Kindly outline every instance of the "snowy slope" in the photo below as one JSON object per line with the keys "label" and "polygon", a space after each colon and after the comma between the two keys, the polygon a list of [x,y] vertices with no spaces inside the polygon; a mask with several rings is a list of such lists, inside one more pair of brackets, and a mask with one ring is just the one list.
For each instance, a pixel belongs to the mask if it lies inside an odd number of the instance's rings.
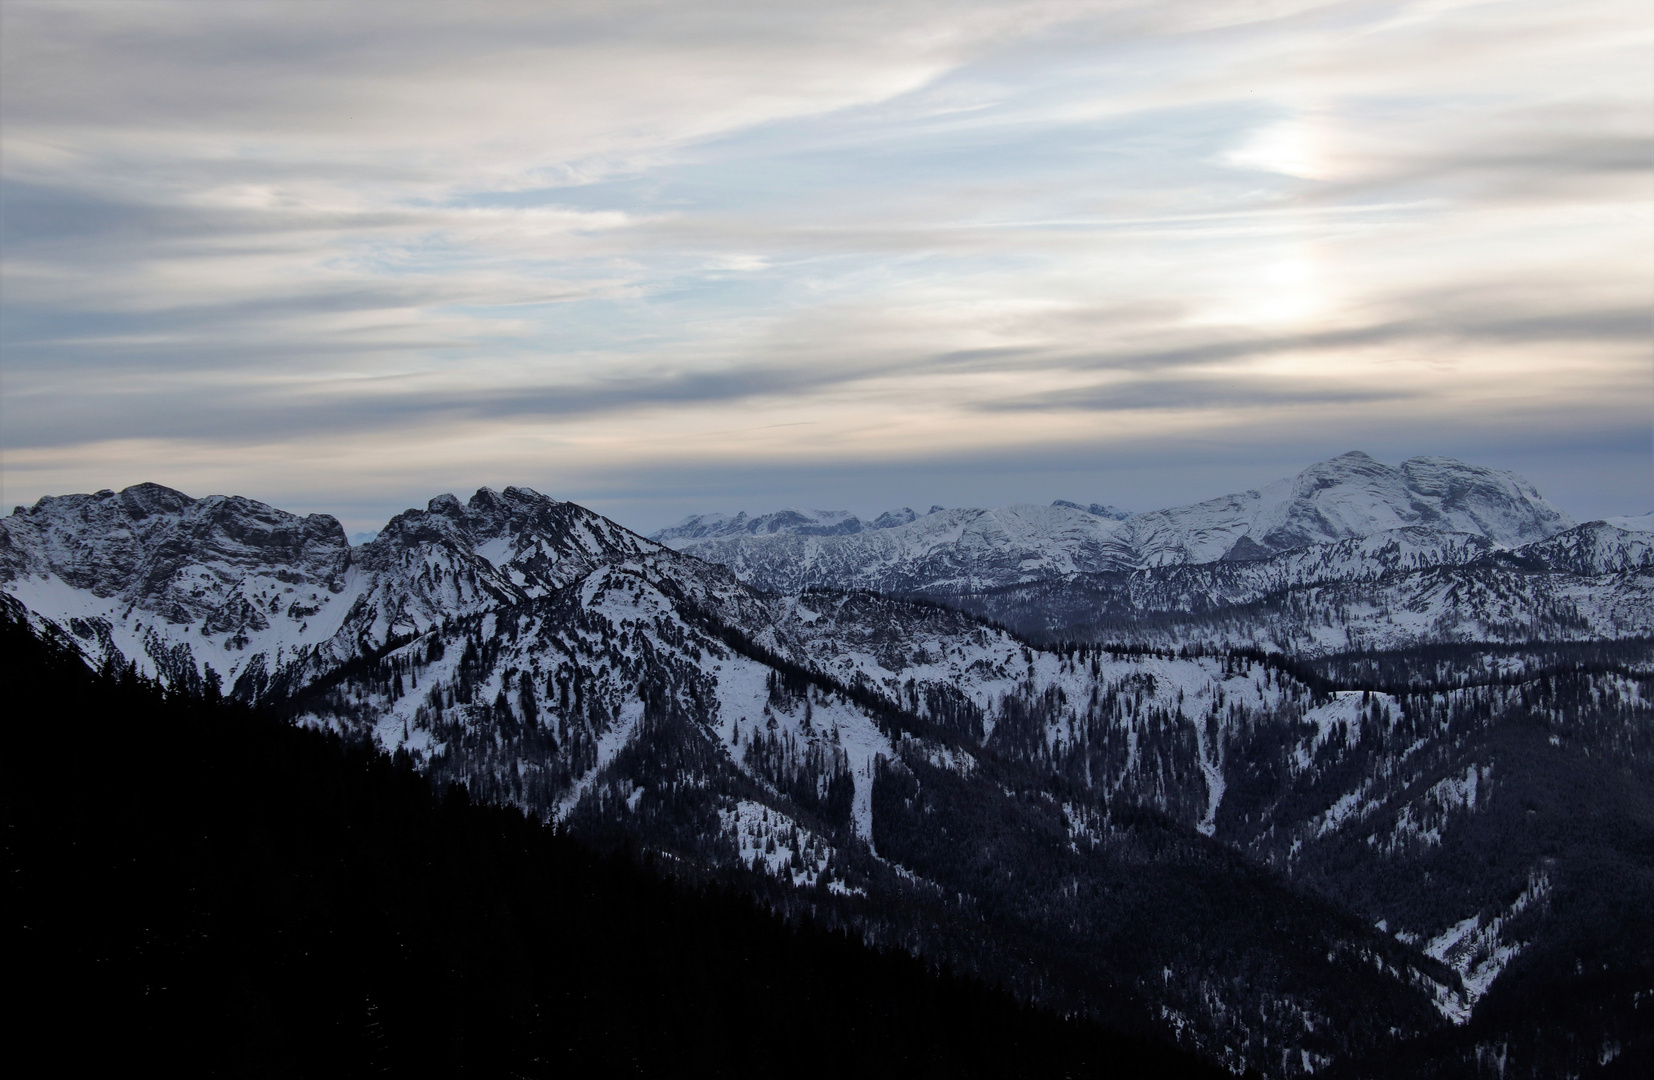
{"label": "snowy slope", "polygon": [[1074,504],[941,510],[888,529],[827,535],[739,530],[660,533],[670,547],[729,567],[743,581],[774,593],[854,589],[934,597],[1048,640],[1136,641],[1174,647],[1194,642],[1315,654],[1354,648],[1394,648],[1425,641],[1638,636],[1654,630],[1654,557],[1640,518],[1574,525],[1517,476],[1441,458],[1413,458],[1393,468],[1354,451],[1262,488],[1188,506],[1135,515]]}
{"label": "snowy slope", "polygon": [[[665,550],[603,565],[561,592],[444,623],[379,658],[376,668],[300,700],[311,721],[346,731],[369,729],[383,746],[406,749],[439,778],[462,780],[481,797],[511,801],[595,833],[621,827],[682,858],[738,865],[782,883],[843,896],[926,895],[961,912],[1005,900],[940,882],[894,858],[886,843],[905,843],[878,801],[894,782],[932,784],[939,775],[969,786],[970,819],[939,810],[937,833],[971,846],[975,816],[1017,815],[1024,795],[1006,786],[1026,761],[1033,776],[1048,777],[1054,760],[1084,779],[1063,813],[1079,830],[1065,847],[1081,875],[1105,873],[1121,827],[1109,824],[1109,800],[1155,806],[1197,833],[1216,834],[1224,803],[1233,737],[1264,724],[1308,761],[1326,728],[1299,719],[1313,706],[1304,690],[1257,667],[1206,659],[1040,652],[959,612],[868,595],[783,597],[754,594],[725,570]],[[1282,1037],[1279,1028],[1241,1020],[1232,991],[1167,954],[1166,963],[1187,975],[1172,998],[1192,1037],[1208,1048]],[[1433,999],[1459,1001],[1452,986],[1405,963],[1389,974]],[[1324,1005],[1297,1000],[1314,1029],[1337,1030]]]}
{"label": "snowy slope", "polygon": [[1253,647],[1308,656],[1359,648],[1395,648],[1428,641],[1592,640],[1642,636],[1654,631],[1654,554],[1648,535],[1595,521],[1520,547],[1503,548],[1483,536],[1439,533],[1418,526],[1354,539],[1293,549],[1266,559],[1172,565],[1116,574],[1080,575],[942,599],[1044,640],[1132,641],[1163,646]]}
{"label": "snowy slope", "polygon": [[1549,538],[1517,548],[1495,561],[1508,565],[1547,571],[1560,571],[1580,575],[1627,574],[1654,568],[1654,527],[1639,527],[1638,519],[1616,519],[1612,521],[1590,522]]}

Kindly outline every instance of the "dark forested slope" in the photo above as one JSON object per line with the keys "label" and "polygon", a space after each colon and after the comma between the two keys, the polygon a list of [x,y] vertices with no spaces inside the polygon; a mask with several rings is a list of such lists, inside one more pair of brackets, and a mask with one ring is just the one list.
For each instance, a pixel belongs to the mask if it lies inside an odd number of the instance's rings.
{"label": "dark forested slope", "polygon": [[1021,1006],[1008,997],[811,926],[788,926],[731,893],[689,889],[620,858],[603,858],[510,810],[473,805],[457,785],[440,796],[406,764],[213,698],[170,692],[130,675],[91,673],[70,645],[44,640],[0,612],[0,648],[9,696],[3,769],[4,854],[9,885],[8,962],[14,986],[27,987],[20,1039],[63,1072],[85,1074],[165,1063],[170,1075],[283,1076],[385,1074],[508,1076],[717,1074],[1219,1076],[1175,1052]]}

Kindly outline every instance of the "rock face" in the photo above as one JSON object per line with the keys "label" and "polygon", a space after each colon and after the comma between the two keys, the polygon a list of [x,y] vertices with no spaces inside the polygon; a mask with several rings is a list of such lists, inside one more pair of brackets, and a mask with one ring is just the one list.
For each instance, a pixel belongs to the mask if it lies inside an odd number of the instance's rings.
{"label": "rock face", "polygon": [[329,515],[296,516],[246,498],[217,496],[197,500],[160,485],[142,484],[117,492],[42,498],[33,508],[20,508],[0,525],[0,580],[53,579],[69,588],[172,623],[201,622],[218,630],[268,627],[270,618],[284,614],[271,598],[339,592],[352,563],[350,547],[339,522]]}
{"label": "rock face", "polygon": [[1417,547],[1420,536],[1510,547],[1550,537],[1573,524],[1520,477],[1441,458],[1414,458],[1395,469],[1354,451],[1265,487],[1191,505],[1132,515],[1113,507],[1059,501],[1049,507],[1018,505],[991,510],[940,510],[876,531],[861,528],[855,518],[818,516],[805,525],[799,511],[754,518],[696,518],[654,536],[670,547],[731,567],[742,580],[771,591],[786,592],[808,588],[867,589],[944,596],[1061,579],[1072,575],[1120,572],[1223,561],[1251,562],[1307,548],[1393,533],[1408,547]]}
{"label": "rock face", "polygon": [[327,514],[300,517],[242,497],[193,498],[159,485],[145,484],[114,492],[46,498],[0,521],[0,583],[29,608],[94,636],[105,654],[133,660],[167,678],[214,681],[254,699],[358,655],[367,643],[418,632],[446,618],[541,596],[583,576],[600,564],[657,549],[656,545],[583,508],[524,489],[480,490],[465,504],[449,494],[397,516],[370,543],[352,549],[338,521]]}

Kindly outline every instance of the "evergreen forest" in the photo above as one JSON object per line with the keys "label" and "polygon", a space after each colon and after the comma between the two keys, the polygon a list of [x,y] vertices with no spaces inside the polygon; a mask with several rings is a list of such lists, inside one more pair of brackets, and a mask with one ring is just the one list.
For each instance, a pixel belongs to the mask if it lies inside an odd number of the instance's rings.
{"label": "evergreen forest", "polygon": [[900,950],[874,951],[843,931],[777,918],[734,889],[676,879],[671,868],[624,851],[599,853],[513,809],[474,804],[458,783],[439,791],[405,759],[289,723],[206,688],[178,691],[113,667],[94,672],[70,642],[40,636],[5,612],[0,645],[11,694],[0,796],[9,887],[8,965],[19,994],[17,1055],[60,1075],[116,1075],[164,1063],[168,1076],[752,1076],[1215,1077],[1223,1074],[1170,1047],[1032,1007],[975,980],[932,968]]}

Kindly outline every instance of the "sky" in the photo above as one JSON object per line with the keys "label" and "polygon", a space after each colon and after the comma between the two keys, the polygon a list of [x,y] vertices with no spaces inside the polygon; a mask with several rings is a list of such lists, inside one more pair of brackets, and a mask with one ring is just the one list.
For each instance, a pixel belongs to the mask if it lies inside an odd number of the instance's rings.
{"label": "sky", "polygon": [[1643,0],[1048,2],[595,3],[3,2],[0,14],[0,506],[154,480],[193,494],[240,494],[366,530],[438,493],[517,484],[582,503],[645,532],[697,511],[993,505],[1064,498],[1148,510],[1257,486],[1353,448],[1389,462],[1435,453],[1524,474],[1577,519],[1654,510],[1654,17]]}

